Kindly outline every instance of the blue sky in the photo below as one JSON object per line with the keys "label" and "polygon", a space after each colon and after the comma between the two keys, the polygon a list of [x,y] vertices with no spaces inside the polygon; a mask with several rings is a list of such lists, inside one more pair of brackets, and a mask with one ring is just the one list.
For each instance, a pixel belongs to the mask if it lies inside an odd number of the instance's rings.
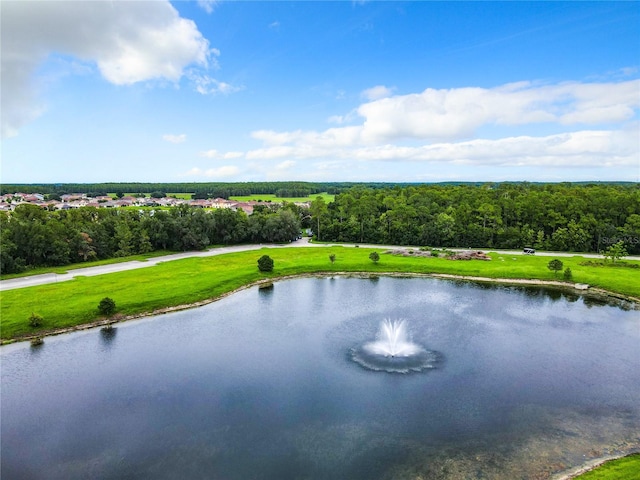
{"label": "blue sky", "polygon": [[426,182],[455,181],[539,181],[640,180],[640,2],[386,2],[376,1],[286,2],[122,0],[105,1],[2,0],[2,11],[2,171],[2,183],[270,181],[274,180]]}

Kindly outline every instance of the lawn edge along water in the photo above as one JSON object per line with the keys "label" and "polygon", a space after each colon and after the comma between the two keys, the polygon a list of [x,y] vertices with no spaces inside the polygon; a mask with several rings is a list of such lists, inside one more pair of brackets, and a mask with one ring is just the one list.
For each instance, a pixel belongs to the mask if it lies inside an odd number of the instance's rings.
{"label": "lawn edge along water", "polygon": [[640,480],[640,452],[635,452],[629,454],[611,457],[604,457],[601,459],[597,459],[571,471],[571,472],[556,478],[560,480]]}
{"label": "lawn edge along water", "polygon": [[[307,275],[393,275],[408,276],[419,275],[457,280],[518,284],[547,285],[575,292],[575,284],[591,284],[590,293],[621,298],[640,305],[640,276],[635,268],[607,268],[580,265],[586,259],[578,256],[562,258],[564,266],[572,269],[572,282],[563,282],[561,273],[556,276],[546,267],[551,257],[511,256],[500,253],[490,253],[492,261],[472,260],[456,260],[385,254],[386,248],[358,248],[339,246],[320,247],[268,248],[204,257],[195,257],[164,262],[152,267],[113,273],[92,277],[79,277],[73,280],[0,292],[0,336],[3,343],[61,333],[202,305],[216,300],[237,291],[260,283]],[[103,297],[111,297],[117,304],[116,314],[110,318],[100,316],[97,306]],[[257,269],[257,259],[264,254],[271,256],[275,264],[273,272],[263,273]],[[32,312],[43,317],[42,325],[34,328],[28,325]],[[381,253],[379,261],[374,263],[368,256],[373,252]]]}

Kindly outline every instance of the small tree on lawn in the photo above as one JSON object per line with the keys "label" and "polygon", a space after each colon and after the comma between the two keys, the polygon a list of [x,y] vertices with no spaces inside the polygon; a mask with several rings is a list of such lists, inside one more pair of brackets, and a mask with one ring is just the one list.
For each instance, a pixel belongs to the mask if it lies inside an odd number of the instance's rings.
{"label": "small tree on lawn", "polygon": [[329,256],[329,260],[330,260],[333,265],[336,259],[336,255],[334,254],[330,254]]}
{"label": "small tree on lawn", "polygon": [[557,259],[552,259],[548,264],[548,269],[554,272],[554,276],[557,276],[557,272],[562,270],[563,266],[563,262]]}
{"label": "small tree on lawn", "polygon": [[618,259],[619,260],[628,255],[628,253],[624,245],[624,241],[620,241],[615,244],[611,245],[604,253],[605,260],[609,257],[614,264]]}
{"label": "small tree on lawn", "polygon": [[571,279],[572,281],[572,272],[570,268],[568,266],[564,271],[563,276],[564,280],[570,281]]}
{"label": "small tree on lawn", "polygon": [[379,261],[380,257],[378,253],[377,252],[373,252],[369,254],[369,259],[375,263],[376,263]]}
{"label": "small tree on lawn", "polygon": [[32,313],[29,318],[29,323],[30,327],[35,328],[39,327],[41,326],[43,322],[43,318],[40,314]]}
{"label": "small tree on lawn", "polygon": [[258,267],[261,272],[271,272],[273,269],[274,265],[274,261],[268,255],[264,255],[258,259]]}
{"label": "small tree on lawn", "polygon": [[107,316],[111,316],[116,310],[116,304],[114,300],[108,297],[104,297],[100,302],[98,306],[98,309],[101,314]]}

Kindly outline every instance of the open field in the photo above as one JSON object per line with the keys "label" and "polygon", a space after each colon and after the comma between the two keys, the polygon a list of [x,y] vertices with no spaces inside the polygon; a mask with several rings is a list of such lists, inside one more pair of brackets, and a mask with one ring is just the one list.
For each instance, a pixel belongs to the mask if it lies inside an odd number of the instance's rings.
{"label": "open field", "polygon": [[[102,298],[111,297],[117,304],[117,313],[122,316],[139,315],[178,305],[186,305],[215,298],[257,281],[295,275],[361,272],[372,274],[445,274],[480,277],[548,281],[558,280],[547,267],[549,257],[509,256],[492,252],[492,261],[453,261],[442,258],[409,257],[385,255],[383,249],[333,246],[308,248],[268,248],[209,257],[197,257],[161,263],[152,267],[91,277],[79,277],[70,281],[0,292],[1,337],[3,341],[94,322],[100,319],[97,306]],[[637,269],[582,266],[583,257],[564,257],[562,262],[573,271],[573,281],[640,298],[640,276]],[[269,254],[275,263],[274,271],[267,274],[259,272],[256,260],[263,254]],[[44,325],[37,330],[28,326],[28,319],[32,312],[44,317]],[[368,257],[373,250],[380,253],[380,261],[374,264]],[[334,264],[328,259],[331,254],[336,256]]]}
{"label": "open field", "polygon": [[255,201],[260,201],[276,203],[289,202],[289,203],[300,202],[309,202],[314,200],[319,196],[323,198],[326,204],[334,201],[335,195],[324,192],[322,193],[312,195],[305,197],[278,197],[274,194],[257,194],[246,196],[231,196],[230,200],[242,202]]}

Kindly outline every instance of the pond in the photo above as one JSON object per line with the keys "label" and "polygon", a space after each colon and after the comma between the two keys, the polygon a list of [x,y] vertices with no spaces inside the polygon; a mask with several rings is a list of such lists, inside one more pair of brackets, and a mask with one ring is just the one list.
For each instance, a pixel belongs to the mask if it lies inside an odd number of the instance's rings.
{"label": "pond", "polygon": [[[121,324],[110,332],[94,330],[48,338],[43,346],[11,345],[1,348],[1,446],[3,479],[271,479],[377,479],[480,478],[503,479],[544,478],[597,456],[632,451],[640,446],[640,322],[637,311],[601,304],[582,296],[538,288],[495,286],[421,278],[335,278],[299,278],[278,282],[270,289],[250,288],[203,307]],[[381,321],[403,322],[405,340],[429,357],[426,367],[402,373],[371,369],[354,358],[363,345],[380,340]]]}

